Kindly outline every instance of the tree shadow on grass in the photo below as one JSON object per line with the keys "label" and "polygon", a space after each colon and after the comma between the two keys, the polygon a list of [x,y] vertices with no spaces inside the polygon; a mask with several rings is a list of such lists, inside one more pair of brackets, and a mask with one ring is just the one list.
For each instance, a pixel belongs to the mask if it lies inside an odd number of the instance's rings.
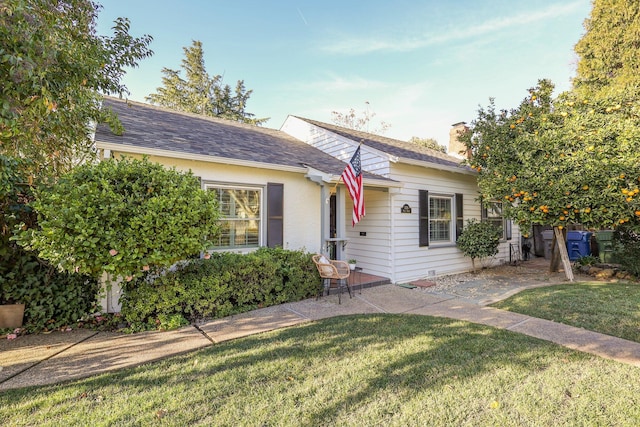
{"label": "tree shadow on grass", "polygon": [[[136,401],[152,401],[154,390],[162,389],[164,394],[171,394],[171,402],[163,402],[174,416],[173,422],[195,422],[214,418],[221,426],[235,419],[254,425],[286,424],[289,416],[298,425],[350,424],[351,417],[384,423],[393,421],[394,414],[405,411],[403,403],[421,395],[426,400],[447,402],[466,391],[451,392],[479,378],[496,378],[487,382],[486,390],[496,390],[530,374],[543,371],[562,360],[574,362],[585,362],[595,357],[562,348],[550,343],[507,331],[460,321],[426,316],[377,314],[338,317],[223,343],[192,353],[139,367],[63,385],[11,391],[13,395],[45,400],[51,390],[67,389],[71,395],[81,394],[83,390],[109,396],[109,390],[129,396],[129,407],[120,408],[123,402],[105,398],[100,409],[118,419],[118,411],[123,411],[121,417],[136,417]],[[458,421],[469,418],[478,408],[471,405],[446,416]],[[501,373],[507,371],[514,373],[501,378]],[[256,406],[270,407],[261,411]],[[183,409],[186,404],[194,409]]]}

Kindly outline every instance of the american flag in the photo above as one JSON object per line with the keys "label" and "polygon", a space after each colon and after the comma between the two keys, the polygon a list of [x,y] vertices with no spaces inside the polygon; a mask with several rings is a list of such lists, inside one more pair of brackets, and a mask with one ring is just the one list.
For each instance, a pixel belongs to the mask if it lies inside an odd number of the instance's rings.
{"label": "american flag", "polygon": [[355,226],[365,214],[364,193],[362,177],[360,146],[359,146],[350,160],[341,176],[348,190],[350,196],[353,201],[354,205],[352,220],[352,226]]}

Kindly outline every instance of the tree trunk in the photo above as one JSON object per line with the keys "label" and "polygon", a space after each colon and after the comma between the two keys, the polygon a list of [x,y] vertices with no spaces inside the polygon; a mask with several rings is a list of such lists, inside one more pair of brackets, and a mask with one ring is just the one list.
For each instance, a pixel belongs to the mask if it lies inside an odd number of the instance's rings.
{"label": "tree trunk", "polygon": [[[557,248],[558,248],[557,240],[558,240],[554,231],[552,239],[551,248],[551,258],[549,271],[553,273],[559,271],[560,263],[560,254]],[[555,231],[555,226],[554,229]]]}

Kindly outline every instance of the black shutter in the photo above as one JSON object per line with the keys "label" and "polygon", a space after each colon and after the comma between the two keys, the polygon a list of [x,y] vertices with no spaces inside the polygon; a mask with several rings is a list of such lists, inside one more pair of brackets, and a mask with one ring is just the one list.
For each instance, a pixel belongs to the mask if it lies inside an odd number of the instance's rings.
{"label": "black shutter", "polygon": [[488,216],[488,208],[485,206],[484,201],[481,196],[480,200],[481,214],[481,220],[486,220]]}
{"label": "black shutter", "polygon": [[459,193],[455,193],[456,215],[456,242],[461,235],[464,224],[463,207],[463,194]]}
{"label": "black shutter", "polygon": [[429,210],[428,191],[424,190],[419,190],[419,246],[422,247],[429,246]]}
{"label": "black shutter", "polygon": [[506,240],[511,240],[512,238],[512,222],[510,219],[506,219],[504,220],[505,224],[505,228]]}
{"label": "black shutter", "polygon": [[272,247],[283,246],[283,184],[273,183],[267,183],[267,246]]}

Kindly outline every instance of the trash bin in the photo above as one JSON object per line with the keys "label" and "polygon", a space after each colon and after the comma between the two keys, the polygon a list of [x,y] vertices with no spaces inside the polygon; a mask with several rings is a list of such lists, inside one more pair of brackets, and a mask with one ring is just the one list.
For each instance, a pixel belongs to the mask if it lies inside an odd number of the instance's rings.
{"label": "trash bin", "polygon": [[574,261],[583,257],[591,255],[590,241],[592,233],[587,231],[569,231],[567,234],[567,249],[570,261]]}
{"label": "trash bin", "polygon": [[613,244],[613,231],[609,230],[605,230],[596,232],[595,236],[598,243],[599,253],[601,262],[606,263],[612,262]]}
{"label": "trash bin", "polygon": [[544,242],[544,258],[550,260],[551,258],[551,247],[553,240],[553,234],[554,234],[553,230],[544,230],[543,232],[542,230],[542,235]]}

